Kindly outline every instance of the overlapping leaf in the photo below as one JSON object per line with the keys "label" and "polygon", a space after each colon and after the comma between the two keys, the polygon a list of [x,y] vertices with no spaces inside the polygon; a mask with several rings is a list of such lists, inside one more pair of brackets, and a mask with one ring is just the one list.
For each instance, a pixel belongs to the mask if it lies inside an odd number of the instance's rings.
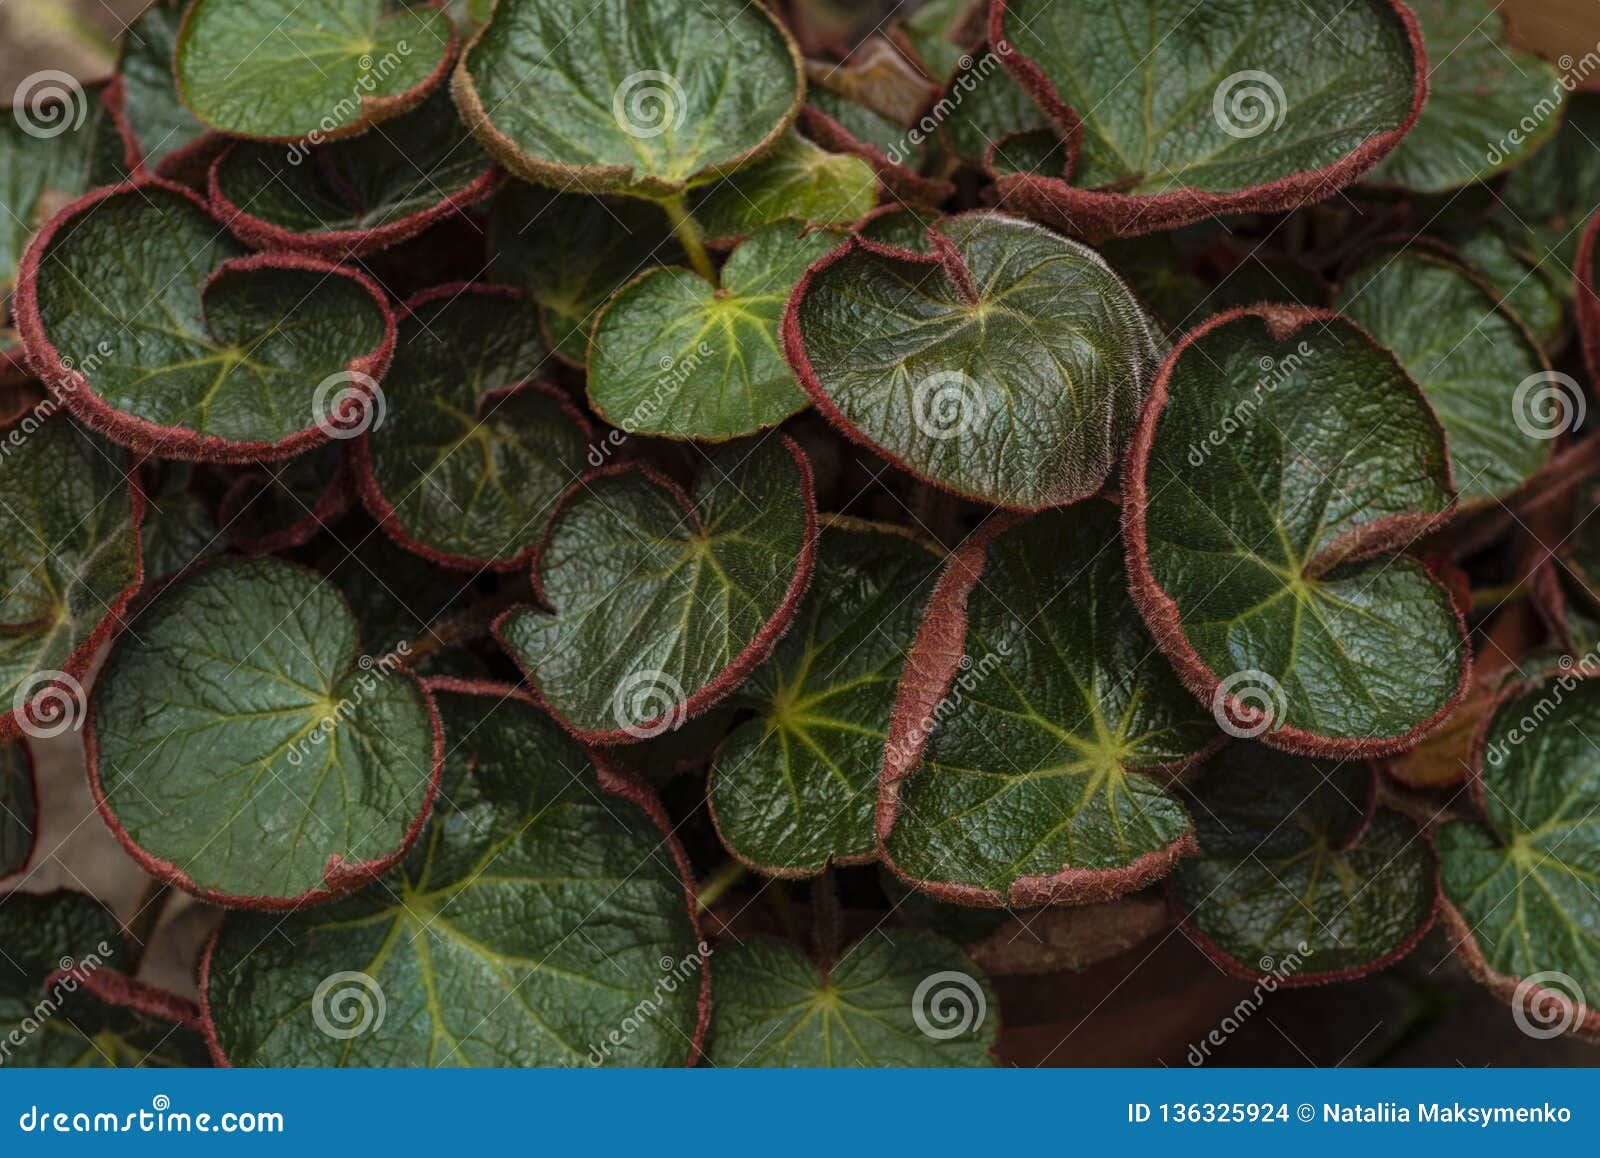
{"label": "overlapping leaf", "polygon": [[969,904],[1032,905],[1064,900],[1105,899],[1142,887],[1163,875],[1194,846],[1190,816],[1165,786],[1166,774],[1191,763],[1221,737],[1210,714],[1188,695],[1140,623],[1128,594],[1115,511],[1109,504],[1091,503],[1068,511],[1048,512],[963,550],[950,565],[928,610],[901,687],[885,755],[878,810],[878,831],[893,871],[927,891]]}
{"label": "overlapping leaf", "polygon": [[1557,132],[1535,154],[1508,174],[1493,208],[1517,247],[1533,256],[1538,267],[1559,280],[1561,293],[1570,299],[1578,245],[1584,223],[1600,208],[1600,155],[1593,143],[1600,140],[1600,94],[1578,92],[1569,98]]}
{"label": "overlapping leaf", "polygon": [[1507,698],[1491,718],[1480,743],[1474,788],[1486,825],[1470,820],[1446,824],[1435,834],[1441,861],[1441,885],[1452,934],[1469,965],[1503,997],[1522,1003],[1541,1022],[1593,1032],[1597,1027],[1593,1001],[1600,992],[1600,906],[1593,889],[1600,856],[1600,762],[1590,741],[1600,723],[1600,682],[1564,670]]}
{"label": "overlapping leaf", "polygon": [[1501,304],[1525,324],[1546,351],[1552,355],[1558,352],[1566,331],[1564,299],[1560,286],[1563,271],[1536,264],[1526,252],[1516,249],[1499,229],[1487,228],[1457,240],[1456,247],[1462,258],[1501,295]]}
{"label": "overlapping leaf", "polygon": [[771,658],[743,684],[732,702],[760,713],[740,724],[718,751],[708,794],[722,842],[739,858],[777,875],[811,875],[834,861],[860,861],[873,856],[876,783],[899,675],[931,589],[937,561],[932,551],[905,536],[874,528],[843,525],[822,532],[812,589]]}
{"label": "overlapping leaf", "polygon": [[810,272],[791,302],[783,325],[786,351],[803,385],[830,421],[918,475],[945,488],[1000,505],[1027,510],[1073,502],[1101,489],[1118,461],[1163,349],[1159,330],[1125,285],[1092,250],[1029,223],[987,212],[950,217],[929,231],[936,254],[890,253],[853,243]]}
{"label": "overlapping leaf", "polygon": [[794,132],[789,132],[766,156],[735,174],[696,193],[691,206],[694,217],[707,236],[716,239],[742,238],[780,220],[796,220],[818,224],[850,224],[869,214],[877,202],[878,179],[869,165],[855,156],[829,152]]}
{"label": "overlapping leaf", "polygon": [[428,292],[413,301],[401,323],[396,358],[385,381],[390,413],[358,444],[364,499],[399,542],[437,561],[459,565],[512,566],[526,559],[541,537],[558,498],[585,469],[588,427],[562,395],[532,382],[549,360],[532,303],[518,294],[486,287],[456,286]]}
{"label": "overlapping leaf", "polygon": [[227,471],[233,477],[219,504],[218,520],[230,541],[250,553],[270,553],[302,546],[347,511],[353,503],[354,489],[346,463],[344,442],[331,442],[284,460],[252,464]]}
{"label": "overlapping leaf", "polygon": [[155,581],[170,577],[196,561],[226,548],[227,540],[218,526],[210,505],[192,489],[193,466],[185,463],[170,463],[161,468],[156,485],[146,492],[146,512],[140,532],[146,576]]}
{"label": "overlapping leaf", "polygon": [[504,686],[439,691],[451,759],[435,814],[418,846],[396,872],[348,899],[287,917],[230,913],[208,957],[206,1009],[222,1052],[235,1065],[682,1065],[697,1054],[705,959],[668,837],[637,804],[608,795],[584,751],[525,699]]}
{"label": "overlapping leaf", "polygon": [[409,674],[362,653],[354,618],[340,595],[317,576],[277,560],[221,560],[162,590],[140,614],[138,632],[121,637],[95,686],[89,735],[91,775],[107,821],[146,868],[200,895],[232,903],[272,905],[349,890],[388,868],[409,846],[436,787],[439,755],[432,701]]}
{"label": "overlapping leaf", "polygon": [[835,248],[839,239],[826,231],[809,232],[797,222],[780,222],[763,229],[738,246],[720,272],[720,286],[714,286],[692,271],[675,267],[652,270],[623,289],[607,305],[596,322],[590,345],[588,388],[591,402],[604,419],[624,430],[674,437],[720,440],[749,434],[773,425],[803,408],[807,401],[779,347],[779,323],[790,294],[809,266]]}
{"label": "overlapping leaf", "polygon": [[997,1034],[997,1007],[987,981],[954,942],[920,931],[896,931],[891,935],[872,936],[849,947],[828,970],[820,970],[796,947],[767,938],[754,938],[720,949],[716,955],[715,996],[710,1058],[718,1068],[772,1066],[802,1067],[891,1066],[983,1067],[994,1064],[989,1053]]}
{"label": "overlapping leaf", "polygon": [[804,92],[801,59],[787,33],[762,6],[717,0],[687,6],[663,0],[499,0],[488,23],[466,49],[454,77],[454,93],[468,127],[500,162],[521,177],[563,188],[669,197],[740,167],[772,146],[792,122]]}
{"label": "overlapping leaf", "polygon": [[1256,744],[1234,744],[1214,759],[1195,791],[1194,813],[1200,844],[1200,856],[1181,864],[1173,877],[1173,895],[1190,932],[1233,973],[1250,977],[1276,975],[1280,984],[1293,985],[1348,978],[1381,968],[1407,953],[1432,924],[1437,883],[1436,859],[1429,843],[1409,820],[1385,809],[1373,810],[1373,770],[1363,761],[1336,763],[1289,756]]}
{"label": "overlapping leaf", "polygon": [[516,182],[496,198],[492,219],[495,279],[527,290],[541,306],[544,330],[553,350],[570,364],[582,366],[586,360],[589,335],[603,305],[615,291],[656,264],[671,264],[681,257],[666,216],[654,206],[622,199],[606,200],[577,194],[552,192]]}
{"label": "overlapping leaf", "polygon": [[[12,893],[0,898],[0,942],[6,950],[0,958],[0,1038],[8,1042],[0,1067],[131,1067],[206,1066],[205,1044],[194,1029],[135,1009],[124,1003],[112,1004],[100,995],[127,991],[131,983],[119,972],[132,967],[116,918],[99,903],[80,893],[60,891],[45,895]],[[163,994],[163,1003],[177,1008],[181,1003]]]}
{"label": "overlapping leaf", "polygon": [[1417,561],[1389,554],[1437,522],[1454,503],[1443,434],[1420,392],[1388,352],[1334,314],[1264,307],[1215,319],[1189,335],[1165,364],[1129,456],[1127,517],[1129,564],[1139,608],[1190,689],[1237,730],[1281,747],[1314,753],[1371,754],[1400,750],[1439,723],[1464,691],[1468,652],[1451,594]]}
{"label": "overlapping leaf", "polygon": [[287,10],[275,0],[197,0],[188,8],[179,33],[174,60],[179,94],[185,106],[204,124],[235,136],[287,141],[316,136],[323,140],[352,135],[414,106],[441,80],[453,54],[455,35],[450,17],[436,6],[395,0],[304,0]]}
{"label": "overlapping leaf", "polygon": [[1359,177],[1395,148],[1418,114],[1426,91],[1423,56],[1409,11],[1392,0],[1321,0],[1286,5],[1269,0],[1238,0],[1199,16],[1181,0],[1089,0],[1005,0],[991,8],[990,41],[1012,46],[1003,62],[1039,102],[1059,130],[1076,138],[1076,162],[1070,177],[1017,174],[1001,180],[1002,197],[1054,223],[1084,231],[1130,234],[1151,232],[1226,211],[1282,209],[1321,199]]}
{"label": "overlapping leaf", "polygon": [[0,433],[5,454],[0,463],[5,496],[0,508],[0,735],[16,735],[19,711],[32,702],[32,721],[36,734],[58,734],[81,723],[83,706],[81,684],[96,650],[143,579],[138,525],[143,502],[129,487],[127,454],[58,413],[40,422],[30,416]]}
{"label": "overlapping leaf", "polygon": [[513,611],[497,624],[497,634],[559,720],[591,741],[627,743],[660,735],[724,697],[765,657],[789,622],[811,575],[816,533],[810,468],[801,450],[784,436],[732,446],[708,464],[689,495],[657,476],[637,469],[599,474],[572,493],[556,520],[536,565],[539,588],[553,615],[526,608]]}
{"label": "overlapping leaf", "polygon": [[287,151],[279,145],[240,143],[218,158],[211,172],[211,195],[216,213],[238,237],[255,246],[326,254],[335,258],[366,253],[404,241],[455,211],[473,204],[493,192],[492,164],[466,132],[447,93],[440,90],[412,112],[357,137],[313,148],[309,153]]}
{"label": "overlapping leaf", "polygon": [[1526,385],[1549,369],[1536,343],[1521,322],[1499,308],[1493,290],[1449,262],[1419,252],[1386,254],[1353,273],[1342,285],[1335,306],[1391,351],[1421,388],[1446,432],[1454,481],[1464,505],[1507,497],[1528,481],[1550,455],[1555,430],[1536,423],[1537,414],[1526,398]]}
{"label": "overlapping leaf", "polygon": [[38,822],[38,804],[32,758],[24,740],[16,740],[0,746],[0,879],[16,874],[25,868],[34,846]]}
{"label": "overlapping leaf", "polygon": [[190,154],[204,147],[200,143],[208,131],[179,100],[172,66],[186,0],[156,0],[124,32],[118,65],[120,89],[116,96],[118,115],[124,119],[127,130],[137,142],[145,164],[163,172],[182,166]]}
{"label": "overlapping leaf", "polygon": [[75,412],[120,440],[174,457],[237,460],[282,456],[326,440],[348,398],[368,393],[387,363],[394,328],[378,287],[362,276],[302,257],[263,255],[247,259],[210,216],[175,186],[147,184],[104,191],[58,219],[36,240],[18,303],[32,356],[43,371],[75,384],[66,399]]}
{"label": "overlapping leaf", "polygon": [[[1420,23],[1430,64],[1428,100],[1413,130],[1371,174],[1369,181],[1425,194],[1444,193],[1505,171],[1532,154],[1556,129],[1566,92],[1556,68],[1535,54],[1514,46],[1505,33],[1506,15],[1488,0],[1409,0]],[[1540,120],[1530,132],[1524,123],[1532,110],[1539,110]]]}

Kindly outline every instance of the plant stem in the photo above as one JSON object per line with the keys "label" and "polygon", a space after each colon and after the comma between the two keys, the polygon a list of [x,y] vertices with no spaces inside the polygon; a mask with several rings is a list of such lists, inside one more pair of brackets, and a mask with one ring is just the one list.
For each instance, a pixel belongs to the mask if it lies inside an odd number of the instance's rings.
{"label": "plant stem", "polygon": [[705,247],[703,231],[688,210],[685,194],[679,194],[659,201],[668,217],[675,236],[684,250],[694,270],[714,286],[719,286],[718,277],[708,252]]}
{"label": "plant stem", "polygon": [[697,890],[697,910],[705,913],[734,885],[743,879],[747,871],[745,866],[734,860],[729,860],[717,869]]}
{"label": "plant stem", "polygon": [[147,886],[138,906],[128,925],[128,934],[134,944],[135,964],[127,971],[131,974],[136,971],[148,948],[151,937],[165,909],[170,893],[170,887],[163,882],[152,880]]}

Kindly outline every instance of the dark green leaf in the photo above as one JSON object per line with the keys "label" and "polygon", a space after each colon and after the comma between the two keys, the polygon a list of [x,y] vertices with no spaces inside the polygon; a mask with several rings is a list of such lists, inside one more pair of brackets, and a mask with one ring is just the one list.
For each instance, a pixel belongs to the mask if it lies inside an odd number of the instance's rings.
{"label": "dark green leaf", "polygon": [[859,862],[875,856],[873,819],[878,771],[901,670],[932,586],[938,557],[907,536],[884,529],[846,525],[826,529],[821,537],[812,589],[771,658],[753,673],[733,699],[760,714],[740,724],[718,752],[710,783],[709,800],[721,839],[734,855],[772,875],[812,875],[833,862]]}
{"label": "dark green leaf", "polygon": [[883,931],[851,946],[829,970],[819,970],[796,946],[757,937],[719,949],[715,958],[715,996],[710,1058],[718,1068],[887,1066],[982,1067],[994,1064],[989,1053],[998,1032],[998,1009],[986,979],[956,945],[938,936],[913,930]]}
{"label": "dark green leaf", "polygon": [[1123,283],[1092,250],[1031,224],[984,211],[948,218],[933,229],[941,254],[921,259],[885,255],[853,244],[810,272],[785,319],[785,346],[802,382],[829,419],[925,479],[958,493],[1005,506],[1028,509],[1074,502],[1101,489],[1120,456],[1164,346],[1156,326]]}
{"label": "dark green leaf", "polygon": [[696,1054],[704,958],[669,838],[637,804],[608,795],[584,751],[513,689],[478,684],[475,692],[439,690],[451,758],[433,821],[402,868],[347,900],[287,917],[230,913],[209,958],[208,1008],[223,1052],[237,1065],[679,1065]]}
{"label": "dark green leaf", "polygon": [[362,653],[354,618],[339,593],[315,575],[274,559],[217,561],[158,594],[114,648],[95,687],[90,731],[91,773],[109,815],[145,867],[202,896],[241,903],[276,904],[348,890],[387,868],[408,848],[435,788],[439,754],[432,702],[410,674]]}
{"label": "dark green leaf", "polygon": [[1600,93],[1578,93],[1571,96],[1555,136],[1508,175],[1495,203],[1496,212],[1516,245],[1534,256],[1538,268],[1558,282],[1562,294],[1570,299],[1579,241],[1583,226],[1600,206],[1600,152],[1594,145],[1600,138]]}
{"label": "dark green leaf", "polygon": [[525,288],[540,305],[546,335],[556,353],[578,367],[586,361],[589,335],[604,304],[619,288],[656,264],[673,264],[682,257],[666,217],[656,206],[625,200],[606,200],[582,195],[551,192],[516,182],[496,199],[492,220],[495,279]]}
{"label": "dark green leaf", "polygon": [[181,100],[204,124],[231,135],[271,140],[326,139],[352,135],[416,105],[441,78],[453,52],[455,34],[449,15],[433,6],[389,0],[303,0],[287,9],[275,0],[195,0],[185,14],[173,61]]}
{"label": "dark green leaf", "polygon": [[785,219],[821,224],[850,224],[869,214],[877,202],[878,181],[873,169],[858,157],[830,153],[795,132],[789,132],[767,156],[726,179],[697,192],[692,204],[693,216],[707,236],[716,239],[743,238],[768,225]]}
{"label": "dark green leaf", "polygon": [[153,185],[112,191],[52,226],[53,233],[40,238],[36,278],[22,289],[22,318],[28,324],[28,290],[35,298],[40,341],[33,347],[41,364],[70,360],[69,381],[88,383],[68,396],[69,406],[116,432],[120,439],[173,457],[241,460],[281,456],[326,440],[338,415],[332,388],[369,389],[386,364],[394,330],[379,289],[365,278],[303,257],[265,255],[235,262],[243,251],[220,232],[217,223],[176,187]]}
{"label": "dark green leaf", "polygon": [[146,492],[146,510],[141,532],[145,573],[150,580],[157,581],[170,577],[200,559],[225,549],[227,541],[218,527],[210,505],[191,488],[194,467],[185,463],[168,463],[160,471],[158,484]]}
{"label": "dark green leaf", "polygon": [[1094,501],[1068,511],[1048,512],[965,548],[953,559],[928,610],[895,707],[879,801],[879,831],[893,871],[930,893],[969,904],[1022,906],[1113,897],[1146,886],[1194,848],[1191,818],[1164,785],[1168,774],[1191,763],[1220,739],[1214,720],[1186,691],[1152,643],[1128,596],[1115,508]]}
{"label": "dark green leaf", "polygon": [[447,93],[440,90],[412,112],[354,138],[323,145],[306,152],[263,143],[240,143],[219,158],[212,172],[212,194],[217,213],[238,237],[261,248],[287,248],[341,258],[370,252],[404,241],[438,220],[487,196],[495,184],[490,161],[466,132]]}
{"label": "dark green leaf", "polygon": [[1288,756],[1256,744],[1234,744],[1214,759],[1194,793],[1193,807],[1201,855],[1180,865],[1173,879],[1175,897],[1190,932],[1233,973],[1249,977],[1275,975],[1285,986],[1343,979],[1385,967],[1409,951],[1432,923],[1437,880],[1436,859],[1429,844],[1410,821],[1388,810],[1372,811],[1374,771],[1363,761],[1336,763]]}
{"label": "dark green leaf", "polygon": [[[1444,193],[1488,178],[1520,163],[1555,132],[1566,95],[1556,68],[1533,53],[1514,47],[1506,34],[1506,15],[1492,0],[1408,0],[1420,22],[1430,63],[1429,98],[1413,130],[1371,174],[1370,181],[1421,193]],[[1524,123],[1531,116],[1538,123],[1531,133]]]}
{"label": "dark green leaf", "polygon": [[763,7],[734,0],[702,0],[690,6],[663,0],[499,0],[488,24],[467,48],[455,75],[454,92],[466,123],[501,163],[522,177],[563,188],[669,197],[742,166],[772,146],[792,122],[803,94],[802,60],[787,33]]}
{"label": "dark green leaf", "polygon": [[1233,730],[1291,750],[1330,754],[1375,754],[1403,749],[1440,722],[1464,692],[1468,651],[1450,593],[1418,561],[1389,555],[1435,524],[1453,504],[1443,433],[1419,390],[1387,351],[1337,315],[1285,307],[1265,307],[1216,318],[1187,337],[1165,366],[1128,459],[1129,566],[1141,611],[1190,688]]}
{"label": "dark green leaf", "polygon": [[25,741],[19,740],[0,745],[0,879],[20,872],[25,868],[34,847],[38,823],[38,804],[32,759]]}
{"label": "dark green leaf", "polygon": [[[125,452],[79,426],[62,413],[39,421],[31,415],[0,433],[6,482],[5,502],[0,503],[0,714],[0,735],[14,735],[19,724],[37,735],[56,735],[81,724],[84,705],[81,683],[99,646],[142,579],[137,512],[126,474],[131,468]],[[17,709],[35,703],[27,721]]]}
{"label": "dark green leaf", "polygon": [[123,38],[118,70],[122,85],[122,113],[142,152],[146,165],[157,166],[188,149],[205,135],[206,128],[183,105],[178,96],[173,69],[174,54],[186,0],[156,0],[128,27]]}
{"label": "dark green leaf", "polygon": [[1522,252],[1514,248],[1499,229],[1480,229],[1456,242],[1456,249],[1467,263],[1491,284],[1501,296],[1501,304],[1524,323],[1547,353],[1557,353],[1566,333],[1565,305],[1556,271],[1537,266]]}
{"label": "dark green leaf", "polygon": [[640,469],[602,474],[572,492],[555,522],[536,567],[540,589],[554,616],[526,608],[511,612],[497,627],[500,638],[557,717],[591,741],[622,743],[659,736],[724,697],[766,656],[788,623],[811,576],[816,534],[810,467],[796,444],[781,436],[731,447],[707,464],[691,495]]}
{"label": "dark green leaf", "polygon": [[556,501],[584,470],[589,430],[573,406],[555,390],[532,382],[551,368],[533,304],[519,294],[490,287],[452,286],[414,298],[400,325],[397,353],[385,383],[391,410],[383,423],[374,425],[356,449],[368,506],[400,544],[447,565],[510,568],[526,561],[541,537]]}
{"label": "dark green leaf", "polygon": [[229,540],[249,553],[271,553],[302,546],[347,511],[354,500],[342,442],[332,442],[278,462],[256,463],[227,471],[234,477],[220,503],[218,517]]}
{"label": "dark green leaf", "polygon": [[1426,94],[1422,59],[1402,7],[1391,0],[1316,0],[1287,4],[1272,0],[1241,0],[1197,16],[1186,0],[1085,0],[1009,0],[993,9],[991,39],[1013,47],[1005,64],[1026,83],[1062,132],[1081,122],[1078,159],[1070,182],[1057,178],[1009,177],[1001,189],[1053,220],[1069,217],[1077,227],[1127,234],[1152,232],[1223,210],[1279,209],[1317,200],[1355,179],[1393,149],[1410,126]]}
{"label": "dark green leaf", "polygon": [[721,287],[715,287],[690,270],[675,267],[652,270],[614,296],[597,320],[589,349],[589,398],[603,418],[623,430],[679,438],[728,439],[770,427],[805,407],[807,401],[780,349],[778,331],[784,307],[807,267],[833,250],[839,239],[828,231],[809,232],[796,222],[780,222],[765,228],[738,246],[721,271]]}
{"label": "dark green leaf", "polygon": [[[1600,905],[1593,888],[1600,865],[1600,758],[1591,741],[1600,725],[1600,681],[1582,679],[1566,669],[1506,700],[1488,721],[1473,787],[1488,828],[1469,820],[1443,825],[1436,834],[1448,920],[1469,964],[1497,990],[1532,1013],[1541,1038],[1567,1028],[1595,1029],[1594,999],[1600,992]],[[1538,994],[1540,987],[1560,995],[1554,1007]]]}
{"label": "dark green leaf", "polygon": [[1509,496],[1529,480],[1548,458],[1557,431],[1535,423],[1536,411],[1525,399],[1527,382],[1543,388],[1550,375],[1541,351],[1521,323],[1500,309],[1493,291],[1457,266],[1424,253],[1385,253],[1344,280],[1335,307],[1369,332],[1378,343],[1390,349],[1421,388],[1446,431],[1455,486],[1466,505]]}

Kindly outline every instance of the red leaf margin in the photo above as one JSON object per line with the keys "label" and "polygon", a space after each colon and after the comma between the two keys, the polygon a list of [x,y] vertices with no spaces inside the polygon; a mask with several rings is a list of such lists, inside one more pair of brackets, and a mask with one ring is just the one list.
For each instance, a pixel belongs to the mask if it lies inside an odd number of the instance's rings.
{"label": "red leaf margin", "polygon": [[[369,429],[351,443],[348,457],[355,489],[367,511],[396,545],[442,567],[460,570],[507,572],[529,566],[541,548],[543,535],[515,554],[503,559],[462,555],[442,551],[419,540],[407,527],[377,480],[371,449],[373,431]],[[468,294],[486,298],[499,298],[524,303],[534,313],[549,356],[556,356],[549,346],[542,315],[532,297],[518,287],[494,283],[452,282],[420,291],[403,304],[397,317],[400,324],[422,307],[439,300]],[[584,439],[592,444],[596,432],[588,417],[563,390],[545,381],[528,378],[486,393],[478,399],[479,415],[488,407],[526,392],[541,394],[556,402]],[[547,526],[555,520],[566,493],[552,508]]]}
{"label": "red leaf margin", "polygon": [[[1181,360],[1191,347],[1216,330],[1250,317],[1262,320],[1277,341],[1284,341],[1309,324],[1336,322],[1356,332],[1375,349],[1384,350],[1359,326],[1335,312],[1312,307],[1260,305],[1221,312],[1182,336],[1155,377],[1128,449],[1124,470],[1123,530],[1132,599],[1153,636],[1182,681],[1203,704],[1211,704],[1223,681],[1188,641],[1176,601],[1159,585],[1149,559],[1146,513],[1149,502],[1146,476],[1158,424],[1169,398],[1170,383]],[[1303,756],[1376,757],[1403,751],[1437,728],[1460,706],[1471,686],[1472,658],[1464,615],[1435,561],[1423,560],[1432,581],[1448,595],[1455,616],[1464,659],[1455,691],[1435,713],[1398,737],[1332,738],[1287,725],[1261,734],[1259,741],[1282,750]],[[1441,512],[1394,515],[1369,522],[1340,537],[1324,551],[1338,553],[1341,562],[1352,562],[1392,551],[1449,521],[1455,511],[1455,502]],[[1444,464],[1450,491],[1455,490],[1445,431],[1414,381],[1411,385],[1446,449]],[[1256,712],[1229,695],[1226,706],[1236,719],[1253,719]],[[1405,381],[1413,381],[1391,353],[1387,355]]]}
{"label": "red leaf margin", "polygon": [[[778,607],[747,645],[721,672],[664,713],[681,710],[685,720],[699,715],[729,695],[765,660],[789,627],[812,578],[820,529],[812,467],[802,447],[782,432],[776,436],[798,467],[805,510],[805,532],[793,577]],[[624,462],[593,469],[576,482],[558,500],[532,559],[532,583],[536,599],[546,607],[550,606],[541,582],[540,570],[546,548],[568,506],[597,478],[638,473],[676,500],[694,526],[701,525],[698,511],[689,495],[680,486],[644,462]],[[639,738],[623,728],[587,731],[565,718],[545,697],[535,675],[504,636],[504,625],[512,615],[533,609],[524,604],[500,614],[492,625],[492,633],[503,651],[513,660],[538,703],[570,734],[585,746],[602,748],[639,743]]]}
{"label": "red leaf margin", "polygon": [[[1192,829],[1164,848],[1141,855],[1128,865],[1114,869],[1063,868],[1054,874],[1017,877],[1005,891],[914,877],[896,863],[887,846],[898,818],[902,786],[920,767],[930,733],[917,722],[934,717],[936,707],[947,695],[965,654],[968,631],[968,600],[987,567],[990,547],[999,537],[1027,520],[1006,512],[992,517],[952,553],[937,581],[905,663],[891,714],[874,814],[878,858],[900,881],[945,903],[986,908],[1028,908],[1053,904],[1084,904],[1115,900],[1166,877],[1180,859],[1199,852]],[[1149,772],[1177,777],[1202,763],[1228,741],[1221,733],[1209,745],[1188,758]]]}
{"label": "red leaf margin", "polygon": [[[116,442],[147,454],[174,460],[231,463],[266,461],[289,457],[330,440],[330,434],[316,424],[300,430],[275,443],[232,439],[197,433],[185,427],[162,426],[114,408],[97,395],[87,377],[67,365],[49,337],[39,308],[37,284],[44,256],[54,238],[66,224],[112,198],[158,190],[181,199],[215,222],[205,202],[187,188],[159,178],[147,176],[94,190],[64,207],[34,236],[25,253],[14,298],[16,318],[29,362],[40,376],[52,382],[78,420]],[[391,361],[396,339],[395,313],[382,289],[363,272],[300,254],[259,253],[226,259],[208,274],[205,288],[225,274],[263,269],[295,270],[347,278],[367,292],[384,317],[385,337],[379,346],[345,364],[347,373],[380,379]]]}
{"label": "red leaf margin", "polygon": [[[433,735],[432,766],[417,816],[411,820],[398,850],[377,859],[351,863],[335,853],[329,855],[323,871],[324,885],[291,897],[228,894],[201,886],[178,865],[146,851],[132,837],[113,810],[103,788],[96,726],[98,687],[90,694],[83,730],[86,773],[95,806],[108,829],[130,858],[147,874],[196,897],[222,907],[274,912],[291,912],[344,895],[376,880],[404,858],[429,820],[442,777],[444,752],[442,725],[435,701],[422,679],[403,666],[387,674],[412,681],[421,695]],[[189,581],[197,573],[223,564],[242,562],[238,557],[210,556],[196,561],[148,591],[127,618],[133,620],[162,594]],[[347,598],[321,574],[299,564],[279,559],[281,564],[313,577],[337,596],[352,622],[356,621]],[[120,633],[107,652],[106,663],[122,638]],[[350,669],[356,668],[356,656],[351,656]]]}
{"label": "red leaf margin", "polygon": [[[614,767],[598,752],[584,748],[595,768],[601,789],[640,808],[662,835],[681,880],[690,924],[698,947],[707,941],[700,919],[697,887],[689,857],[658,795],[638,777]],[[550,711],[537,697],[514,685],[488,680],[471,680],[452,677],[433,677],[420,682],[431,697],[436,693],[457,694],[518,700],[548,715]],[[209,981],[214,952],[222,930],[221,924],[210,935],[201,956],[199,971],[199,1026],[215,1064],[222,1069],[234,1067],[221,1043],[209,999]],[[710,954],[704,955],[700,967],[701,982],[697,1001],[696,1028],[684,1066],[693,1068],[702,1056],[711,1013]]]}
{"label": "red leaf margin", "polygon": [[[1068,106],[1041,67],[1015,49],[1002,55],[1002,64],[1033,99],[1068,144],[1067,174],[1059,179],[1023,173],[1005,175],[999,178],[998,195],[1002,203],[1014,202],[1030,216],[1076,233],[1128,237],[1164,231],[1216,216],[1249,212],[1279,213],[1326,199],[1339,189],[1355,182],[1392,152],[1416,124],[1429,93],[1428,57],[1417,18],[1401,0],[1383,0],[1403,27],[1413,55],[1413,97],[1408,115],[1393,129],[1367,139],[1354,150],[1328,166],[1222,194],[1187,188],[1153,195],[1134,195],[1077,188],[1070,183],[1071,171],[1076,169],[1083,126],[1077,113]],[[1004,31],[1008,0],[991,0],[987,38],[991,44],[1009,43]]]}

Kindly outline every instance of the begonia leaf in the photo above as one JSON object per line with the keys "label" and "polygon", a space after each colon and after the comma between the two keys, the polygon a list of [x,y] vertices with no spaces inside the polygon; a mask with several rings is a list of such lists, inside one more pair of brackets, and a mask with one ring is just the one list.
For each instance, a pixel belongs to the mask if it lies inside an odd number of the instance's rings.
{"label": "begonia leaf", "polygon": [[819,224],[850,224],[869,214],[877,203],[878,181],[871,167],[857,157],[827,151],[796,133],[786,134],[767,156],[728,178],[696,192],[691,207],[696,220],[709,238],[720,239],[745,238],[763,227],[782,220],[795,220]]}
{"label": "begonia leaf", "polygon": [[38,825],[38,799],[32,755],[25,741],[20,739],[0,745],[0,880],[20,873],[27,865],[34,848]]}

